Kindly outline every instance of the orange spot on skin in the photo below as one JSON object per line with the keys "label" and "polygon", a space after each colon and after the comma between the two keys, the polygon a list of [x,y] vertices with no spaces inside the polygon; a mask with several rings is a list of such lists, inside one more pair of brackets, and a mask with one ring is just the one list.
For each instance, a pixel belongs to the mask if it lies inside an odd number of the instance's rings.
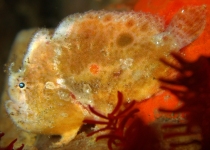
{"label": "orange spot on skin", "polygon": [[90,68],[90,72],[95,75],[98,74],[99,70],[99,66],[96,64],[91,64],[89,70]]}

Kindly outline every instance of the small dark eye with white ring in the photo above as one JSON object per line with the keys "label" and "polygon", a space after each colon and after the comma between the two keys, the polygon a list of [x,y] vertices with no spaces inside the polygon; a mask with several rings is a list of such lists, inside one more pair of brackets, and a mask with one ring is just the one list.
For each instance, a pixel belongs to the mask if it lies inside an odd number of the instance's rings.
{"label": "small dark eye with white ring", "polygon": [[19,87],[22,88],[26,87],[25,86],[25,85],[22,81],[20,84],[19,82]]}

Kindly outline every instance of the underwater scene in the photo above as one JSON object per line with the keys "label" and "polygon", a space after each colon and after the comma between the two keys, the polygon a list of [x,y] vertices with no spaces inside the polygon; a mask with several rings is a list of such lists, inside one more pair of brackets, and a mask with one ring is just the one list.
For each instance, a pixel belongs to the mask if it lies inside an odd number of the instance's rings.
{"label": "underwater scene", "polygon": [[37,1],[31,2],[25,0],[4,0],[0,6],[0,11],[5,14],[0,22],[1,42],[2,55],[0,56],[2,69],[0,82],[2,83],[0,105],[0,150],[124,150],[210,150],[210,18],[210,1],[206,0],[74,0]]}

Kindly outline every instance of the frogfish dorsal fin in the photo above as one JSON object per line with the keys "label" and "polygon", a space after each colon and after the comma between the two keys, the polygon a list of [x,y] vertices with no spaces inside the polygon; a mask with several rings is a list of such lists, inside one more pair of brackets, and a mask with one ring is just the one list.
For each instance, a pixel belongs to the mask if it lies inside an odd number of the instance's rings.
{"label": "frogfish dorsal fin", "polygon": [[174,16],[166,29],[166,32],[169,32],[173,37],[174,38],[179,49],[183,48],[183,47],[188,45],[193,41],[198,38],[198,37],[203,31],[205,27],[206,21],[206,6],[204,5],[200,6],[189,6],[185,7],[178,11],[179,12]]}

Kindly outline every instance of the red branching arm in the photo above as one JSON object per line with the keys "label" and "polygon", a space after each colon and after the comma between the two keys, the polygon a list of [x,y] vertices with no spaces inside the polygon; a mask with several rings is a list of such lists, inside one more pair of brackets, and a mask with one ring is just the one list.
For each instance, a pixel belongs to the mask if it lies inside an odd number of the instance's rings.
{"label": "red branching arm", "polygon": [[[14,150],[14,143],[18,140],[16,139],[12,141],[8,146],[4,148],[0,147],[0,150]],[[23,145],[15,150],[23,150],[24,144],[21,144]],[[4,135],[4,134],[2,131],[0,134],[0,139],[1,141],[1,137],[5,136]]]}

